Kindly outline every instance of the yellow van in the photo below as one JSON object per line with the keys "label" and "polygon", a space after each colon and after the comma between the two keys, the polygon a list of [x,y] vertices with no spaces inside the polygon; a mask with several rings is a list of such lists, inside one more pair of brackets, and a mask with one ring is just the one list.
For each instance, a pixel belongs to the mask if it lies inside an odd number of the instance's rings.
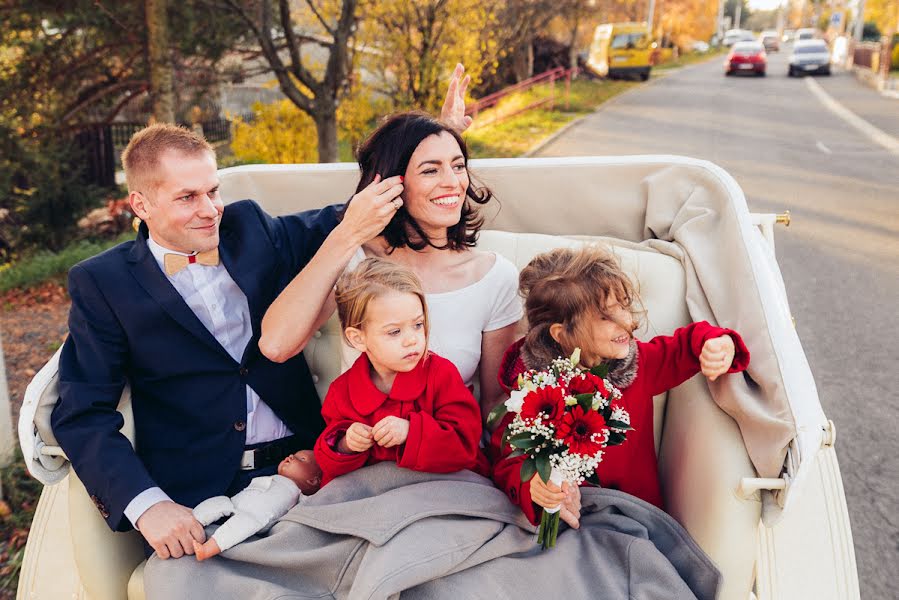
{"label": "yellow van", "polygon": [[646,23],[615,23],[600,25],[596,28],[587,63],[589,68],[600,76],[613,78],[625,76],[636,76],[644,81],[649,78],[651,69],[652,47],[650,30]]}

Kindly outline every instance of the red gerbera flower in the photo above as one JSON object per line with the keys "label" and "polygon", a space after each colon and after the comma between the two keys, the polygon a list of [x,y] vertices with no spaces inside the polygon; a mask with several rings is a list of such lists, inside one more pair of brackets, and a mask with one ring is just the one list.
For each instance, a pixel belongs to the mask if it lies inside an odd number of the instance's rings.
{"label": "red gerbera flower", "polygon": [[571,379],[568,385],[569,393],[572,395],[587,393],[593,394],[599,392],[604,398],[609,394],[605,387],[603,380],[597,376],[589,372],[585,372]]}
{"label": "red gerbera flower", "polygon": [[555,434],[557,438],[563,440],[568,447],[570,452],[587,456],[592,456],[602,449],[604,441],[607,437],[606,424],[601,414],[593,410],[585,411],[581,406],[577,405],[563,415],[560,422],[557,426]]}
{"label": "red gerbera flower", "polygon": [[564,392],[561,388],[555,387],[543,387],[529,393],[525,396],[520,414],[522,418],[531,419],[535,418],[542,413],[544,421],[548,421],[555,422],[565,412],[565,397]]}

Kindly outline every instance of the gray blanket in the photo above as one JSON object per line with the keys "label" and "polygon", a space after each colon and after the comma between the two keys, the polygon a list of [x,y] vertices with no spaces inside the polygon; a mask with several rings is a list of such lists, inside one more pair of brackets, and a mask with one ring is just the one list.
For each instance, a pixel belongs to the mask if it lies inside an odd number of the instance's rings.
{"label": "gray blanket", "polygon": [[535,529],[490,481],[471,472],[440,475],[412,472],[384,462],[340,477],[290,511],[266,536],[253,538],[202,564],[191,557],[167,561],[151,558],[144,575],[148,600],[214,598],[269,599],[304,598],[393,599],[402,594],[402,599],[539,598],[667,599],[684,598],[714,599],[721,575],[683,528],[664,512],[631,496],[607,489],[583,489],[583,515],[579,531],[563,528],[554,549],[543,551],[535,544]]}

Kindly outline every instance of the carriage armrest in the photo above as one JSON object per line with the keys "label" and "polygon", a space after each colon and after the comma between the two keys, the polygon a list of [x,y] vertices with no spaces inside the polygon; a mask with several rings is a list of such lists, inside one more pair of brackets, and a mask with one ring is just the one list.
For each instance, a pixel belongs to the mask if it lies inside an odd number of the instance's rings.
{"label": "carriage armrest", "polygon": [[[18,422],[18,435],[25,463],[31,475],[46,485],[53,485],[63,480],[70,471],[70,464],[53,433],[51,423],[51,416],[54,408],[59,399],[59,385],[58,372],[59,360],[62,349],[61,347],[41,369],[27,386]],[[123,414],[124,420],[121,432],[133,445],[135,437],[132,411],[130,386],[126,385],[123,390],[117,410]]]}

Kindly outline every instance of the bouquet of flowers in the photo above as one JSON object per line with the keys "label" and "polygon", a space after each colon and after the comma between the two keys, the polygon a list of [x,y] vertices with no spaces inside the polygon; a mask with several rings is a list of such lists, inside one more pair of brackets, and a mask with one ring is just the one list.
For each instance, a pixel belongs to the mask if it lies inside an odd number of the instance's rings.
{"label": "bouquet of flowers", "polygon": [[[543,482],[553,482],[560,487],[564,480],[576,486],[586,481],[598,484],[595,472],[602,459],[604,448],[624,443],[627,431],[632,429],[628,412],[617,403],[623,394],[606,379],[607,368],[604,364],[587,371],[579,367],[580,352],[577,348],[569,359],[558,358],[544,371],[531,370],[519,376],[516,388],[509,399],[491,414],[490,421],[494,423],[510,411],[516,415],[504,431],[504,440],[515,449],[507,458],[526,455],[521,470],[522,482],[528,481],[538,472]],[[553,509],[544,509],[539,530],[538,541],[544,549],[554,547],[558,531],[560,506]]]}

